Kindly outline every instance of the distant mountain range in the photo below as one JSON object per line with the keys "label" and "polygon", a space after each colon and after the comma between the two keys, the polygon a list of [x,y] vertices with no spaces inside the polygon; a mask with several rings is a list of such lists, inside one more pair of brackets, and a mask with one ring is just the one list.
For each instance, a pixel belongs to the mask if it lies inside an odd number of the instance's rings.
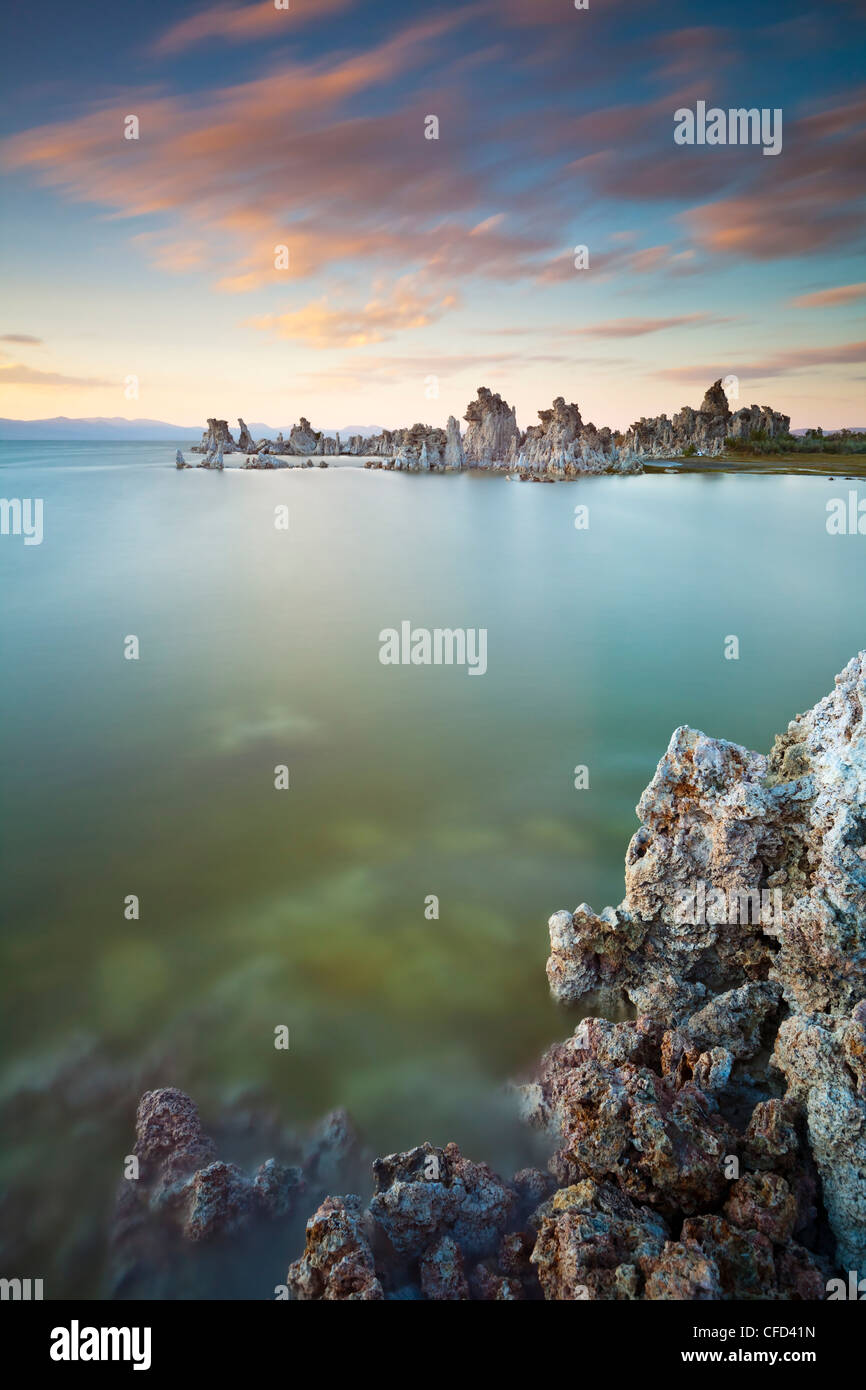
{"label": "distant mountain range", "polygon": [[[69,418],[61,417],[25,420],[0,418],[0,440],[41,441],[59,440],[76,441],[158,441],[199,442],[205,426],[183,426],[152,419],[128,420],[122,417]],[[325,435],[332,436],[339,432],[342,440],[356,434],[367,436],[382,433],[382,427],[374,425],[349,425],[339,429],[325,428]],[[250,422],[248,426],[254,441],[266,437],[274,439],[279,432],[287,437],[292,426],[273,427],[260,422]],[[237,426],[231,431],[237,437]]]}
{"label": "distant mountain range", "polygon": [[[0,441],[109,441],[200,442],[205,426],[184,426],[147,418],[130,420],[120,417],[73,418],[61,417],[26,420],[0,418]],[[382,425],[349,425],[338,428],[326,427],[323,433],[331,438],[338,433],[343,441],[356,434],[366,437],[382,433]],[[288,436],[292,425],[273,427],[261,422],[251,422],[247,425],[255,442],[262,438],[275,439],[278,433]],[[803,436],[809,431],[800,427],[790,432],[796,436]],[[848,426],[851,431],[866,432],[866,426]],[[236,438],[238,431],[236,425],[231,431]]]}
{"label": "distant mountain range", "polygon": [[[817,426],[810,429],[800,428],[792,430],[790,433],[794,436],[802,437],[811,432]],[[840,428],[845,428],[854,433],[862,433],[866,432],[866,426],[849,426]],[[824,429],[825,434],[838,432]]]}

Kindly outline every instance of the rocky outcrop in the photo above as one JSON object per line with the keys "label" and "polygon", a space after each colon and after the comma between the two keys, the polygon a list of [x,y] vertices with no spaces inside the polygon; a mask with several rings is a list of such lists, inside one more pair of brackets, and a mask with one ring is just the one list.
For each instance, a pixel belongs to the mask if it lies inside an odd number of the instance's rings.
{"label": "rocky outcrop", "polygon": [[837,677],[835,692],[792,722],[767,757],[679,728],[637,810],[642,823],[628,850],[624,904],[595,915],[588,906],[553,914],[548,975],[555,996],[570,1003],[588,993],[622,1015],[624,1002],[638,1011],[632,1019],[584,1018],[567,1041],[549,1050],[535,1079],[519,1088],[525,1118],[549,1139],[549,1175],[529,1169],[506,1183],[450,1146],[427,1145],[374,1163],[375,1192],[366,1209],[355,1198],[329,1199],[307,1225],[307,1248],[287,1278],[297,1297],[476,1299],[814,1300],[826,1297],[830,1278],[866,1273],[866,824],[866,652]]}
{"label": "rocky outcrop", "polygon": [[229,429],[227,421],[214,418],[208,418],[206,429],[203,433],[201,445],[191,445],[191,451],[213,457],[220,450],[224,453],[233,453],[237,447]]}
{"label": "rocky outcrop", "polygon": [[863,997],[863,952],[866,945],[866,731],[863,721],[865,659],[861,654],[837,678],[836,689],[809,712],[794,719],[766,756],[684,727],[677,730],[636,810],[641,822],[626,855],[626,896],[622,904],[597,916],[586,906],[551,919],[550,983],[556,996],[573,1001],[589,988],[617,986],[643,1013],[680,1022],[715,998],[750,982],[769,981],[779,985],[787,1007],[802,1012],[844,1017]]}
{"label": "rocky outcrop", "polygon": [[238,448],[241,452],[249,454],[255,452],[255,445],[247,427],[243,419],[239,417],[238,422],[239,429],[238,444]]}
{"label": "rocky outcrop", "polygon": [[446,440],[443,458],[443,462],[446,469],[458,470],[463,468],[465,460],[463,444],[458,420],[453,415],[448,417],[446,433]]}
{"label": "rocky outcrop", "polygon": [[[138,1104],[135,1145],[126,1161],[127,1174],[118,1193],[112,1232],[112,1293],[114,1297],[178,1296],[185,1291],[184,1279],[193,1279],[193,1288],[214,1272],[214,1260],[230,1256],[234,1241],[254,1239],[257,1232],[274,1223],[289,1232],[305,1210],[322,1199],[327,1188],[348,1178],[353,1183],[370,1164],[344,1111],[333,1112],[308,1138],[276,1128],[269,1116],[255,1112],[223,1115],[219,1123],[220,1145],[238,1145],[276,1146],[280,1156],[266,1158],[253,1169],[219,1158],[216,1141],[204,1132],[196,1105],[187,1095],[172,1087],[146,1092]],[[213,1252],[196,1264],[192,1253],[199,1247]]]}
{"label": "rocky outcrop", "polygon": [[[736,1122],[750,1098],[756,1101],[747,1125],[720,1141],[757,1170],[778,1167],[794,1197],[808,1193],[810,1166],[817,1170],[837,1260],[843,1270],[866,1271],[866,981],[866,653],[859,654],[837,678],[835,690],[807,713],[796,717],[766,757],[686,728],[678,729],[637,809],[641,824],[626,853],[626,899],[596,916],[587,905],[551,917],[548,977],[555,996],[569,1003],[596,989],[609,1000],[623,995],[638,1009],[644,1033],[665,1026],[656,1073],[679,1090],[690,1079]],[[607,1138],[612,1113],[632,1153],[646,1106],[672,1116],[676,1102],[663,1099],[658,1082],[613,1066],[612,1056],[593,1067],[573,1038],[567,1053],[551,1053],[535,1103],[546,1123],[554,1112],[566,1143],[558,1161],[563,1170],[611,1179],[662,1210],[672,1198],[643,1141],[623,1174],[593,1147],[602,1113],[608,1117]],[[718,1122],[711,1109],[702,1118],[691,1108],[688,1123],[677,1117],[678,1145],[700,1120],[700,1153],[713,1153]],[[688,1211],[693,1164],[673,1181],[681,1210]],[[760,1189],[788,1212],[788,1194],[775,1182]],[[745,1210],[739,1199],[728,1210],[729,1221]],[[666,1123],[659,1118],[649,1128],[661,1139]],[[774,1093],[782,1082],[784,1111]]]}
{"label": "rocky outcrop", "polygon": [[377,1276],[372,1248],[373,1224],[369,1213],[364,1210],[359,1197],[352,1195],[345,1197],[327,1198],[307,1223],[304,1255],[289,1268],[286,1282],[290,1297],[295,1301],[382,1301],[384,1297],[382,1286]]}
{"label": "rocky outcrop", "polygon": [[280,452],[296,455],[305,456],[315,452],[320,438],[319,434],[313,430],[309,422],[305,417],[301,417],[299,423],[293,426]]}
{"label": "rocky outcrop", "polygon": [[790,417],[775,411],[769,406],[760,407],[754,404],[749,407],[745,407],[732,414],[728,423],[727,435],[734,439],[748,441],[754,436],[773,438],[790,433]]}
{"label": "rocky outcrop", "polygon": [[509,463],[520,470],[535,474],[550,474],[571,479],[584,474],[640,471],[637,461],[622,456],[611,429],[599,429],[592,423],[584,424],[577,403],[567,404],[563,397],[557,397],[549,410],[539,411],[540,424],[529,428],[519,441],[512,441]]}
{"label": "rocky outcrop", "polygon": [[666,415],[650,418],[643,417],[626,432],[624,451],[645,459],[678,457],[687,452],[713,457],[723,453],[726,438],[748,439],[752,430],[760,430],[771,437],[789,433],[790,418],[767,407],[752,406],[732,414],[720,378],[709,387],[698,411],[686,405],[670,421]]}
{"label": "rocky outcrop", "polygon": [[499,395],[482,386],[478,388],[476,399],[469,404],[464,417],[470,426],[462,443],[467,464],[481,466],[504,462],[509,458],[512,440],[519,439],[515,410]]}
{"label": "rocky outcrop", "polygon": [[410,1151],[380,1159],[373,1164],[375,1191],[366,1209],[356,1196],[328,1198],[307,1222],[304,1254],[290,1266],[286,1281],[292,1297],[299,1300],[339,1298],[405,1300],[511,1300],[539,1296],[540,1290],[529,1260],[533,1244],[521,1231],[530,1211],[549,1190],[551,1184],[542,1173],[526,1169],[507,1185],[484,1164],[471,1163],[453,1143],[441,1148],[426,1143]]}
{"label": "rocky outcrop", "polygon": [[346,455],[370,461],[368,466],[399,471],[453,470],[466,466],[518,472],[523,479],[575,478],[585,474],[642,472],[644,463],[694,454],[716,458],[724,452],[726,440],[774,439],[789,432],[790,418],[767,407],[753,406],[731,413],[720,378],[707,390],[699,410],[686,406],[670,420],[664,415],[635,422],[624,436],[583,421],[578,405],[557,396],[550,409],[539,411],[539,423],[520,433],[514,409],[500,396],[481,386],[465,414],[469,427],[463,439],[455,416],[449,417],[446,430],[422,424],[370,436],[352,435],[346,443],[315,431],[304,416],[285,439],[253,441],[244,420],[239,418],[239,439],[236,445],[224,420],[210,418],[201,444],[192,450],[206,455],[211,466],[220,450],[224,455],[239,451],[259,460],[246,466],[271,467],[260,461],[269,457]]}

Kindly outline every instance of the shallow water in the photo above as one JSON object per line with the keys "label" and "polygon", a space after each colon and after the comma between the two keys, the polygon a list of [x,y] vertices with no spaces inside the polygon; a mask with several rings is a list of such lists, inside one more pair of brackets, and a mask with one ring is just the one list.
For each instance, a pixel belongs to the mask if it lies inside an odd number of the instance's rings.
{"label": "shallow water", "polygon": [[[78,1034],[95,1039],[118,1066],[166,1050],[164,1084],[181,1085],[207,1110],[245,1087],[261,1087],[287,1121],[305,1123],[338,1104],[348,1107],[376,1152],[455,1138],[470,1155],[509,1171],[531,1152],[501,1087],[574,1025],[547,998],[547,917],[557,907],[620,902],[625,848],[636,826],[634,807],[676,725],[687,723],[758,749],[831,688],[834,675],[865,642],[866,536],[828,536],[825,505],[850,485],[817,477],[664,473],[537,486],[480,475],[409,476],[351,468],[244,473],[176,472],[173,444],[0,444],[0,496],[44,499],[44,543],[0,536],[2,700],[2,1087],[43,1083]],[[71,1146],[62,1130],[7,1134],[1,1177],[49,1188],[59,1168],[80,1173],[76,1280],[97,1280],[101,1256],[95,1235],[131,1136],[133,1111],[93,1116]],[[407,619],[415,627],[486,628],[489,666],[483,678],[456,667],[382,666],[378,633]],[[141,920],[124,920],[126,895],[139,895]],[[290,790],[274,790],[275,765],[289,766]],[[273,1048],[278,1024],[290,1027],[290,1051]],[[575,765],[589,767],[589,790],[574,790]],[[276,505],[289,505],[289,531],[274,528]],[[124,638],[139,638],[140,660],[124,660]],[[589,530],[574,529],[576,505],[589,506]],[[729,635],[739,637],[740,660],[723,658]],[[439,920],[424,917],[428,895],[439,897]],[[54,1288],[74,1279],[67,1260]]]}

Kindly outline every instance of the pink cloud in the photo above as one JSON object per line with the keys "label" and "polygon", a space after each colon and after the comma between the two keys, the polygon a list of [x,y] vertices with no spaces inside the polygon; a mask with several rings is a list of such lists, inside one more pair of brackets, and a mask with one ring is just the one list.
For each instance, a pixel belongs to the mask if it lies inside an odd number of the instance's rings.
{"label": "pink cloud", "polygon": [[757,380],[784,375],[788,373],[828,366],[845,365],[866,361],[866,340],[835,345],[788,350],[771,354],[763,359],[750,363],[695,365],[660,370],[656,375],[669,380],[688,383],[712,380],[713,376],[734,369],[741,378],[750,377]]}
{"label": "pink cloud", "polygon": [[866,297],[866,281],[845,286],[810,293],[796,298],[791,301],[792,307],[809,308],[816,307],[821,308],[850,303]]}
{"label": "pink cloud", "polygon": [[692,326],[698,324],[705,325],[729,321],[715,316],[703,313],[695,313],[690,315],[655,318],[623,318],[568,330],[570,333],[606,338],[627,338],[638,337],[676,327]]}
{"label": "pink cloud", "polygon": [[291,0],[290,9],[275,9],[274,0],[261,0],[261,3],[242,6],[218,6],[206,8],[172,26],[153,46],[157,52],[174,53],[211,39],[219,39],[235,43],[267,38],[277,39],[293,32],[301,24],[317,21],[329,15],[349,8],[356,0]]}

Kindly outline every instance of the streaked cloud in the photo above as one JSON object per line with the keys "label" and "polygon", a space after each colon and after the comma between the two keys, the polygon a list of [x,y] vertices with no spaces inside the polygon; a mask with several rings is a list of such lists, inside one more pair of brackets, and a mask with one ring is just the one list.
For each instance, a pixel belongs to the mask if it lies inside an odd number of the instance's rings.
{"label": "streaked cloud", "polygon": [[277,10],[273,0],[263,0],[256,4],[236,6],[209,6],[171,26],[154,44],[155,52],[175,53],[206,41],[217,39],[235,43],[264,39],[278,40],[295,31],[299,25],[318,21],[330,15],[350,8],[356,0],[291,0],[290,8]]}
{"label": "streaked cloud", "polygon": [[793,372],[833,366],[866,362],[866,340],[827,346],[814,346],[771,353],[764,358],[745,363],[728,359],[723,364],[718,362],[705,365],[695,365],[659,370],[656,375],[664,379],[686,383],[711,381],[716,374],[735,370],[742,380],[748,377],[759,379],[781,376]]}
{"label": "streaked cloud", "polygon": [[657,318],[623,318],[566,330],[570,333],[605,338],[633,338],[665,330],[701,324],[705,325],[731,321],[721,317],[704,313]]}
{"label": "streaked cloud", "polygon": [[16,362],[0,363],[0,387],[9,385],[63,388],[103,388],[113,386],[117,387],[118,383],[99,378],[76,376],[53,371],[38,370]]}
{"label": "streaked cloud", "polygon": [[866,282],[862,282],[844,286],[817,291],[800,296],[790,301],[792,307],[807,308],[821,308],[847,304],[866,297]]}

